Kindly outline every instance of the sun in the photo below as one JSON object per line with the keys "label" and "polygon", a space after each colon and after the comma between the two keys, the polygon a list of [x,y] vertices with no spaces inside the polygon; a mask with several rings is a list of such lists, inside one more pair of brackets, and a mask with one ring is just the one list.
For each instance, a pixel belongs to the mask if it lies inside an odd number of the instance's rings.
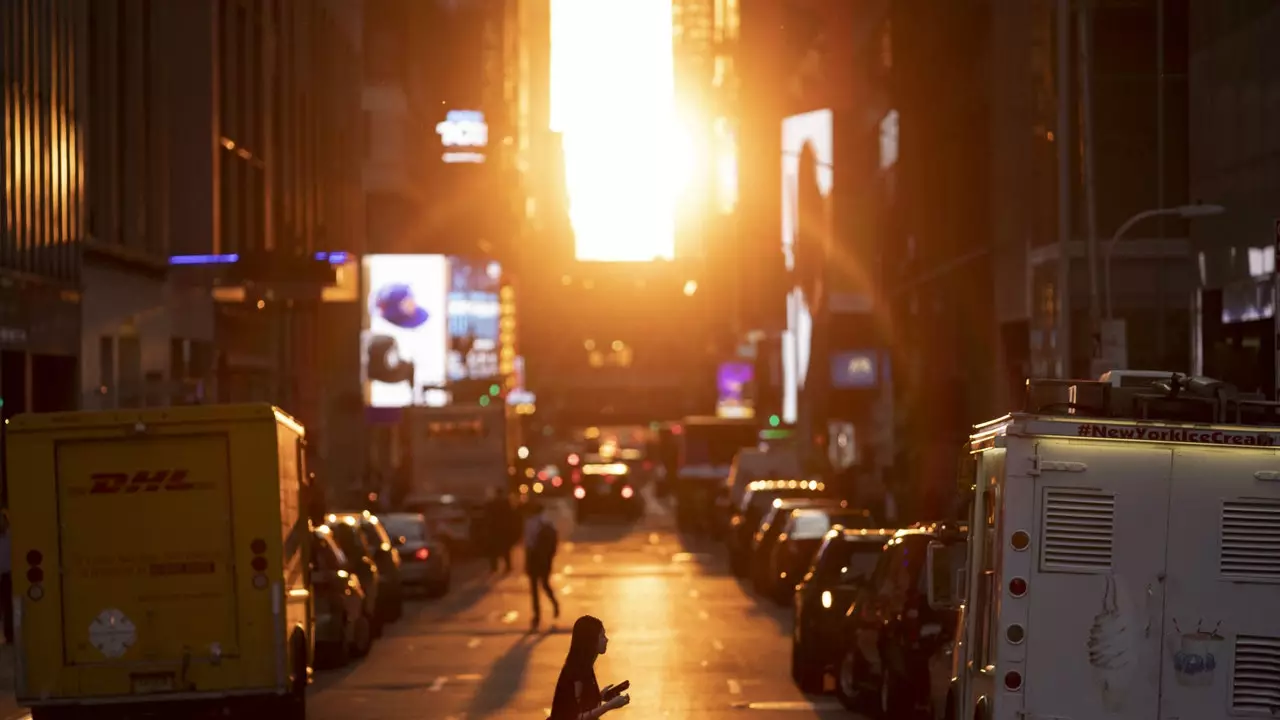
{"label": "sun", "polygon": [[691,136],[683,130],[676,115],[670,3],[659,0],[551,0],[551,129],[562,133],[569,212],[576,239],[575,256],[582,261],[644,261],[675,257],[675,194],[687,186],[690,175]]}

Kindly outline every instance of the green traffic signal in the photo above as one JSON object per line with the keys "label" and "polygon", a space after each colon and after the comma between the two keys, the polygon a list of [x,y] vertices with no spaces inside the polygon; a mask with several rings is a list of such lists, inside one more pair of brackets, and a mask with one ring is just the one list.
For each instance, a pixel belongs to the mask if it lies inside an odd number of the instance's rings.
{"label": "green traffic signal", "polygon": [[499,396],[501,389],[498,384],[492,384],[489,388],[489,395],[495,397]]}
{"label": "green traffic signal", "polygon": [[490,403],[490,396],[481,396],[479,399],[479,403],[481,407],[487,407]]}
{"label": "green traffic signal", "polygon": [[770,416],[769,421],[770,426],[775,428],[780,425],[780,417],[776,414]]}

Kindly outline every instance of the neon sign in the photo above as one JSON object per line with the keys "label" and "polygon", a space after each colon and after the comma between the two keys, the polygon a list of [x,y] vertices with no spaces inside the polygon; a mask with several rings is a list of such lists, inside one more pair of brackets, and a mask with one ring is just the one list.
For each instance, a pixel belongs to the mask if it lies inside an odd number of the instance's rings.
{"label": "neon sign", "polygon": [[488,128],[483,112],[467,110],[452,110],[447,113],[446,119],[436,125],[436,132],[440,135],[445,151],[441,158],[447,163],[484,163],[483,149],[487,147],[488,139]]}

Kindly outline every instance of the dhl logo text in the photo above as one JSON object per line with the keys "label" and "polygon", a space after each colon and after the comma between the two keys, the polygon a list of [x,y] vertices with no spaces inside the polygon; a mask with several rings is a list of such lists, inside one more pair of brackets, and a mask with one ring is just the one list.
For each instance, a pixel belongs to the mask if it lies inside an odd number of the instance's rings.
{"label": "dhl logo text", "polygon": [[196,489],[197,485],[187,480],[188,472],[182,469],[153,471],[141,470],[132,474],[111,472],[93,473],[90,477],[92,483],[88,490],[88,494],[109,494],[169,491],[182,491]]}

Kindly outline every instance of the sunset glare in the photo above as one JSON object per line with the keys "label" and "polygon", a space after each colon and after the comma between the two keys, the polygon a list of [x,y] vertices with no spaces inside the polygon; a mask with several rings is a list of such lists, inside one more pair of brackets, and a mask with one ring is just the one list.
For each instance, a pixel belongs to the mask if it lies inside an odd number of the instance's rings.
{"label": "sunset glare", "polygon": [[551,0],[551,127],[563,135],[566,179],[577,259],[587,261],[643,261],[674,258],[674,201],[688,182],[689,134],[680,131],[674,107],[671,5],[660,0]]}

